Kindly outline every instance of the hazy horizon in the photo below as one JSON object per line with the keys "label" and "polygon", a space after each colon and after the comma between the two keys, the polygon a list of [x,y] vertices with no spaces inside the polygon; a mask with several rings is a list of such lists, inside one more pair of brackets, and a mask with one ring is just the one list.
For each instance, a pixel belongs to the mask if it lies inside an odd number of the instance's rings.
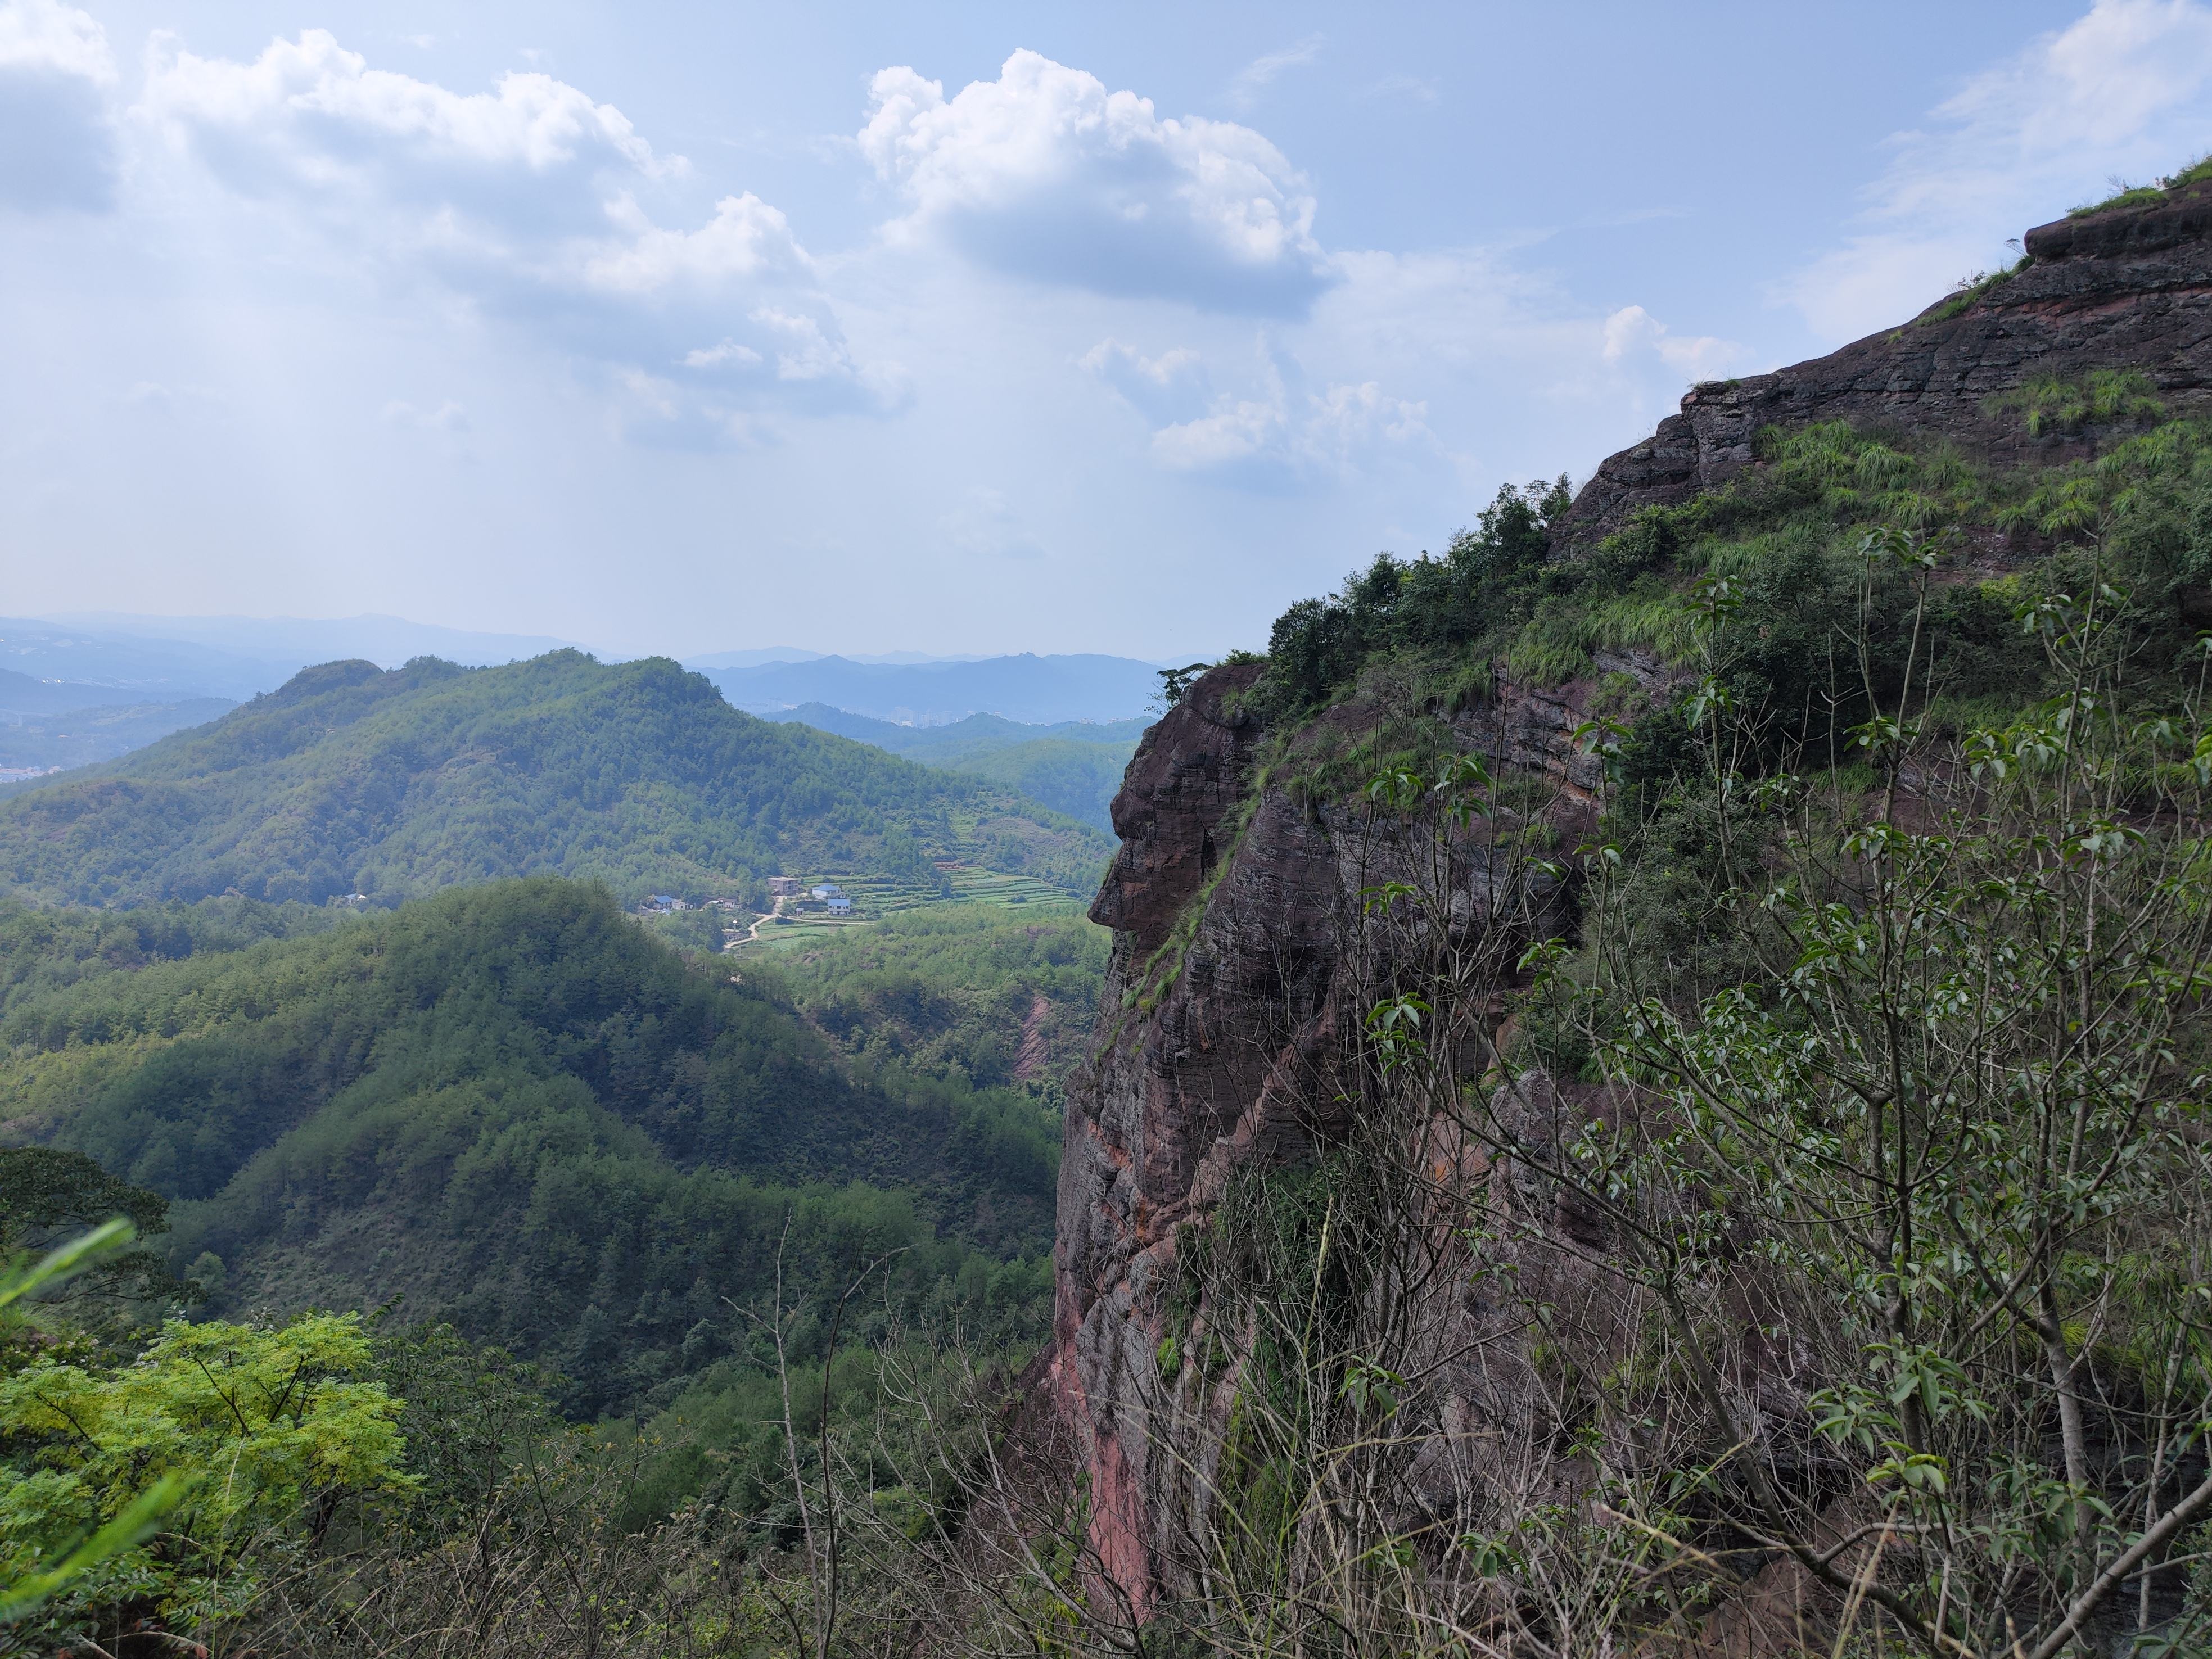
{"label": "hazy horizon", "polygon": [[[690,653],[623,650],[587,639],[514,634],[497,629],[460,628],[386,612],[362,612],[337,617],[233,612],[179,612],[168,614],[88,610],[48,612],[20,618],[95,635],[121,635],[214,646],[252,656],[253,649],[240,638],[240,629],[295,628],[335,634],[341,630],[374,631],[380,628],[411,631],[426,637],[453,635],[454,646],[471,651],[512,646],[517,657],[576,648],[608,660],[629,660],[652,655],[670,656],[695,668],[752,666],[836,657],[870,666],[969,663],[1009,656],[1127,653],[1038,653],[1018,648],[989,653],[938,652],[910,647],[875,653],[820,648],[790,642],[728,645]],[[406,654],[437,654],[434,646]]]}

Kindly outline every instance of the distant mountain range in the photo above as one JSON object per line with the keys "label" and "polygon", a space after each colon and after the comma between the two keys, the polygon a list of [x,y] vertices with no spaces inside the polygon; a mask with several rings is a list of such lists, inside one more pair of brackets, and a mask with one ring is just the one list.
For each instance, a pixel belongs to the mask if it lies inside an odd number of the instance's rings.
{"label": "distant mountain range", "polygon": [[693,660],[737,707],[758,714],[778,714],[811,703],[913,727],[944,726],[980,713],[1031,725],[1127,720],[1141,715],[1158,688],[1158,668],[1138,659],[1097,654],[1023,655],[906,664],[865,663],[839,656],[724,667],[706,658]]}
{"label": "distant mountain range", "polygon": [[[0,773],[77,767],[116,759],[171,732],[213,720],[237,703],[277,689],[304,668],[335,661],[366,661],[388,670],[425,657],[469,666],[504,665],[569,647],[548,637],[469,631],[378,615],[325,619],[183,617],[88,611],[40,619],[0,618]],[[737,708],[842,734],[930,764],[989,777],[1097,827],[1158,682],[1155,666],[1136,659],[1097,654],[934,657],[915,652],[847,657],[783,646],[716,652],[690,659]],[[23,787],[0,776],[0,793]],[[1042,741],[1055,747],[1008,752]]]}
{"label": "distant mountain range", "polygon": [[[782,646],[718,652],[684,659],[685,665],[696,670],[757,666],[764,664],[813,662],[828,658],[831,654],[796,647]],[[845,659],[866,665],[903,665],[980,661],[990,653],[932,653],[909,650],[883,653],[849,653]]]}

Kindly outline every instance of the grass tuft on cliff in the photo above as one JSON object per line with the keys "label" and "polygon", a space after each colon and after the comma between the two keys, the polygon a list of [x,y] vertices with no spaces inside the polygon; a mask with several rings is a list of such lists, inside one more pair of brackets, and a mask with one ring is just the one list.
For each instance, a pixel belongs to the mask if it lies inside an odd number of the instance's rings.
{"label": "grass tuft on cliff", "polygon": [[[2095,562],[2139,617],[2148,673],[2176,686],[2212,593],[2212,432],[2197,420],[2171,419],[2142,376],[2118,373],[2033,382],[1990,406],[2037,435],[2090,436],[2094,458],[1993,470],[1943,442],[1912,442],[1835,422],[1757,434],[1755,466],[1726,486],[1678,507],[1648,508],[1595,549],[1571,554],[1553,547],[1553,526],[1569,499],[1561,484],[1507,487],[1441,556],[1380,556],[1330,595],[1295,604],[1275,622],[1255,706],[1293,722],[1358,695],[1362,678],[1389,661],[1442,713],[1485,701],[1501,678],[1539,689],[1590,679],[1597,712],[1631,720],[1650,704],[1649,684],[1686,674],[1700,616],[1717,592],[1762,621],[1730,663],[1730,695],[1769,714],[1773,743],[1819,744],[1864,716],[1856,702],[1826,698],[1836,660],[1856,651],[1863,564],[1853,550],[1871,526],[1891,524],[1937,538],[1944,562],[1940,588],[1924,618],[1940,688],[1929,718],[1950,725],[2042,696],[2047,671],[2014,615],[2052,593],[2077,592]],[[1878,686],[1905,650],[1904,587],[1886,580],[1869,599],[1881,625],[1868,641]]]}

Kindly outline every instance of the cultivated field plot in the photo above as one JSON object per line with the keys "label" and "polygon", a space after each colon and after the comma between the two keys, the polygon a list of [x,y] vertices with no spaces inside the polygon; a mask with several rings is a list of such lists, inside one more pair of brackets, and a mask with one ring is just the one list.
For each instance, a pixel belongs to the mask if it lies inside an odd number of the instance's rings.
{"label": "cultivated field plot", "polygon": [[832,916],[819,906],[800,908],[787,905],[783,914],[761,920],[752,938],[736,944],[735,950],[785,949],[832,933],[866,927],[894,914],[942,903],[992,904],[1058,914],[1080,913],[1088,902],[1038,878],[959,866],[945,869],[950,895],[915,884],[832,872],[805,877],[808,886],[824,881],[834,883],[854,902],[850,916]]}

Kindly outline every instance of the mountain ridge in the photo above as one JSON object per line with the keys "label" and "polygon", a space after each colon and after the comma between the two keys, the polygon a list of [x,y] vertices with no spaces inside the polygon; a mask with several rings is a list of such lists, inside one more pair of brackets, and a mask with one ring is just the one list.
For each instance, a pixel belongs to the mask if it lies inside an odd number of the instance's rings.
{"label": "mountain ridge", "polygon": [[319,665],[215,721],[0,802],[0,878],[21,895],[48,902],[116,903],[222,894],[320,902],[356,892],[386,903],[463,881],[542,872],[596,876],[629,900],[653,890],[764,903],[764,880],[785,867],[866,869],[929,885],[935,859],[959,858],[1082,885],[1104,848],[1094,833],[1012,795],[805,727],[777,726],[731,708],[707,680],[663,658],[609,665],[566,650],[520,664],[471,670],[427,659],[388,672],[364,660]]}

